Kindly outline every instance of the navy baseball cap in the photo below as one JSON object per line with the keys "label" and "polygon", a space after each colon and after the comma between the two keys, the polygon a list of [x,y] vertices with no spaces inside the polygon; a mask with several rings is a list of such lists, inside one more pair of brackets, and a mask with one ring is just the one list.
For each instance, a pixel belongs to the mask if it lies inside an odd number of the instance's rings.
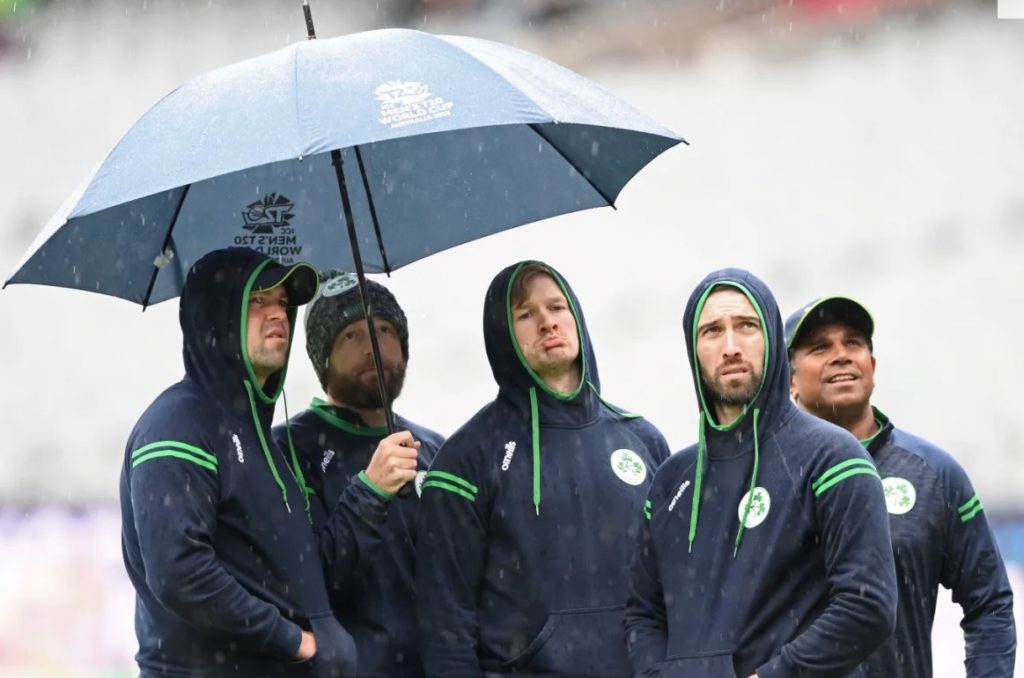
{"label": "navy baseball cap", "polygon": [[787,347],[790,351],[811,330],[822,325],[834,323],[841,323],[862,332],[871,347],[874,325],[873,317],[864,306],[851,298],[839,296],[832,296],[817,299],[805,305],[788,317],[785,323],[785,338]]}
{"label": "navy baseball cap", "polygon": [[288,305],[293,306],[299,306],[308,303],[315,295],[319,286],[319,277],[315,267],[305,263],[297,263],[291,266],[285,266],[274,261],[265,266],[258,276],[251,291],[265,292],[283,284],[288,294]]}

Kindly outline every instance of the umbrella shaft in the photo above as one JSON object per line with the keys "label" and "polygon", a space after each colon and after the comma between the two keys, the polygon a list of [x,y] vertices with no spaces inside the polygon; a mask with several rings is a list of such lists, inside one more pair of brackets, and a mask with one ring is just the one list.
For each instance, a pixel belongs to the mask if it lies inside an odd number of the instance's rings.
{"label": "umbrella shaft", "polygon": [[303,9],[307,31],[307,38],[311,40],[316,39],[315,31],[310,7],[307,1],[304,0],[303,5]]}
{"label": "umbrella shaft", "polygon": [[352,251],[353,261],[356,271],[360,295],[367,324],[376,371],[379,393],[386,420],[389,434],[395,431],[389,395],[387,389],[372,308],[370,304],[362,260],[354,223],[350,200],[344,173],[342,156],[340,150],[331,150],[332,163],[335,168],[344,214]]}

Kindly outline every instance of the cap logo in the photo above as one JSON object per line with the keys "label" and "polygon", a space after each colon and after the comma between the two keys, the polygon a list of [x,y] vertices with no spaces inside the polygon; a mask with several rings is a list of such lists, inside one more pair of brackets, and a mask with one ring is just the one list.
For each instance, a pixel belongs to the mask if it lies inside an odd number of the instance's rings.
{"label": "cap logo", "polygon": [[331,297],[343,294],[358,285],[358,281],[357,276],[351,273],[345,273],[334,277],[324,282],[320,288],[322,297]]}

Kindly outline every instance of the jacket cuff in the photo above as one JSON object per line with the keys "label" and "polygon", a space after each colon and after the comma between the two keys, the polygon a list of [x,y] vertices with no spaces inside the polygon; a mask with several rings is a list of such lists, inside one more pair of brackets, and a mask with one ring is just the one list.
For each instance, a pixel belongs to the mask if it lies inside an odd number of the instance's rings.
{"label": "jacket cuff", "polygon": [[389,501],[376,491],[362,477],[362,472],[358,475],[353,477],[349,485],[339,497],[337,504],[345,506],[361,521],[375,527],[381,526],[385,521],[387,517]]}
{"label": "jacket cuff", "polygon": [[772,657],[766,662],[756,669],[756,675],[760,678],[795,678],[799,676],[799,671],[786,660],[781,653]]}
{"label": "jacket cuff", "polygon": [[264,654],[283,661],[295,661],[301,642],[301,627],[282,616],[278,620],[272,633],[264,645]]}
{"label": "jacket cuff", "polygon": [[392,499],[394,495],[386,491],[371,480],[365,471],[360,471],[357,476],[362,482],[384,501],[388,501]]}

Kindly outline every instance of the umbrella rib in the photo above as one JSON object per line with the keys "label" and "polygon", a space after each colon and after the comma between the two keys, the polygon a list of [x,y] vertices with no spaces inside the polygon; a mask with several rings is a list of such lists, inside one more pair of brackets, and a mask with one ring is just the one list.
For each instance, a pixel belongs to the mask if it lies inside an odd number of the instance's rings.
{"label": "umbrella rib", "polygon": [[376,236],[379,250],[386,275],[390,276],[391,270],[383,241],[375,205],[369,185],[360,147],[357,144],[354,148],[370,213]]}
{"label": "umbrella rib", "polygon": [[580,168],[569,158],[540,130],[538,124],[531,123],[527,126],[532,130],[557,153],[586,180],[589,185],[593,188],[612,209],[617,210],[613,200],[591,180],[581,168]]}
{"label": "umbrella rib", "polygon": [[[176,207],[172,217],[169,221],[169,225],[159,252],[158,257],[163,256],[167,250],[175,224],[179,216],[185,200],[192,184],[186,184]],[[142,310],[145,311],[149,304],[149,300],[157,277],[161,269],[154,261],[153,269],[153,273],[148,284],[147,289],[142,301]]]}

